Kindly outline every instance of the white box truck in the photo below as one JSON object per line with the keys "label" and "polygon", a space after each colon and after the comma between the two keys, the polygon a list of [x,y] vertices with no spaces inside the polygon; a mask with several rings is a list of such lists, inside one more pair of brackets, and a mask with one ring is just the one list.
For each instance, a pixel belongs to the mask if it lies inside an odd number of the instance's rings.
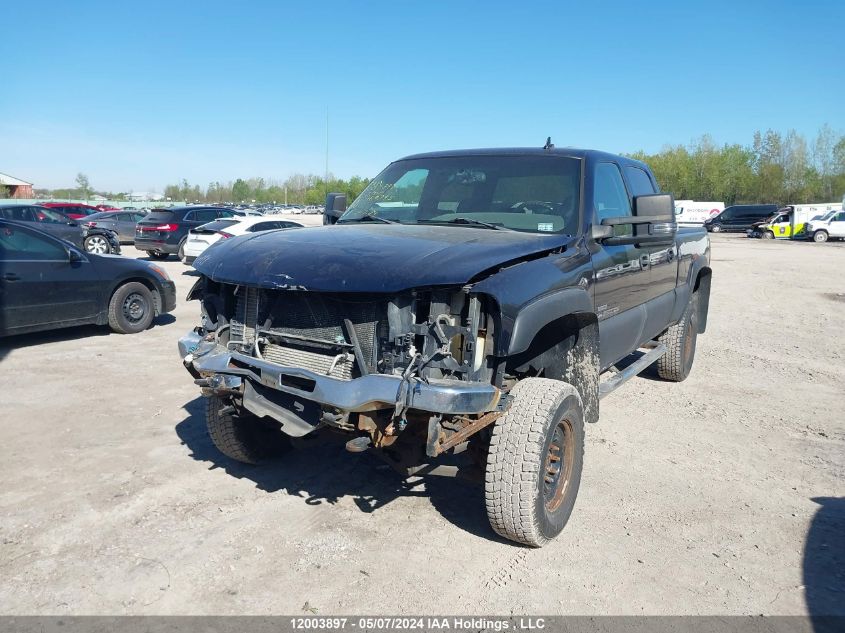
{"label": "white box truck", "polygon": [[681,226],[699,226],[703,225],[705,220],[719,213],[725,209],[725,202],[707,201],[681,200],[675,200],[675,207],[676,221]]}

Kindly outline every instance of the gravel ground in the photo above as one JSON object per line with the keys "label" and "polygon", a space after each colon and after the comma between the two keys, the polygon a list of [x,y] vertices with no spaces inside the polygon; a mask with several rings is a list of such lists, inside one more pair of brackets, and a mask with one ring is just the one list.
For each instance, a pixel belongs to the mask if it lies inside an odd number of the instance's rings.
{"label": "gravel ground", "polygon": [[399,614],[403,613],[628,614],[845,614],[845,337],[841,336],[845,298],[841,274],[845,244],[773,243],[721,235],[713,237],[713,289],[708,332],[700,337],[694,372],[684,384],[668,384],[644,375],[603,401],[600,423],[588,427],[583,482],[573,518],[560,538],[540,551],[517,547],[496,538],[487,524],[481,490],[459,481],[435,477],[415,486],[406,485],[369,455],[350,455],[334,444],[312,447],[260,468],[243,466],[223,458],[212,446],[203,425],[201,397],[176,356],[176,339],[197,322],[197,307],[182,300],[196,277],[175,259],[165,264],[178,285],[179,307],[141,335],[122,336],[92,327],[0,340],[0,376],[3,386],[0,509],[0,614]]}

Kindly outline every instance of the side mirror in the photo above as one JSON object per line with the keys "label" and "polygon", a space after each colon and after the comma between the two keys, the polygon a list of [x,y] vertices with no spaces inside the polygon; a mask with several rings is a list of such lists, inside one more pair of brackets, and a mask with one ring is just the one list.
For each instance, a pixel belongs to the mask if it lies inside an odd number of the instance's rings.
{"label": "side mirror", "polygon": [[347,199],[345,194],[341,193],[327,193],[323,222],[324,225],[334,225],[347,209]]}
{"label": "side mirror", "polygon": [[[651,194],[634,197],[634,215],[603,219],[600,225],[593,225],[593,238],[597,241],[607,245],[644,244],[665,244],[673,242],[677,231],[674,209],[674,200],[672,194]],[[620,225],[633,225],[633,235],[613,236],[613,227]]]}
{"label": "side mirror", "polygon": [[613,227],[608,225],[600,224],[592,226],[592,236],[595,241],[600,242],[604,240],[613,236]]}
{"label": "side mirror", "polygon": [[674,221],[675,215],[674,197],[670,194],[648,194],[634,197],[634,215],[638,217],[663,217],[665,221],[670,222]]}
{"label": "side mirror", "polygon": [[74,220],[68,220],[67,223],[68,226],[74,227],[79,226],[79,223]]}
{"label": "side mirror", "polygon": [[74,263],[82,262],[83,258],[79,252],[72,248],[67,249],[69,263],[73,264]]}

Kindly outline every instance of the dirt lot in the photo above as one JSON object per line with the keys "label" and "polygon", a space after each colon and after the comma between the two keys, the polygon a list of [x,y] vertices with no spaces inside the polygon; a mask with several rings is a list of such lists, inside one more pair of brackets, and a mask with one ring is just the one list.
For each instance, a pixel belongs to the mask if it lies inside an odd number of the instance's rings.
{"label": "dirt lot", "polygon": [[179,307],[143,334],[128,337],[88,328],[2,340],[0,367],[3,388],[0,511],[0,614],[208,614],[335,613],[792,614],[845,612],[845,360],[843,263],[845,244],[774,243],[720,235],[714,238],[711,319],[690,379],[679,385],[638,377],[602,403],[601,422],[588,428],[584,481],[572,520],[558,540],[543,550],[527,550],[496,539],[486,521],[481,490],[441,477],[410,488],[368,455],[352,455],[333,445],[308,449],[261,468],[238,465],[216,453],[204,429],[201,397],[177,358],[175,340],[197,322],[197,307],[182,300],[195,277],[177,260],[165,264],[179,287]]}

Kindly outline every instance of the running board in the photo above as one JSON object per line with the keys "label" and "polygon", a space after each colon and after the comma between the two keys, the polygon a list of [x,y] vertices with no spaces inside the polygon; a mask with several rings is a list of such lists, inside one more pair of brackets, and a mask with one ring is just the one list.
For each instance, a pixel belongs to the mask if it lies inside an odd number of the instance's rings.
{"label": "running board", "polygon": [[641,346],[641,349],[650,349],[644,355],[623,370],[619,371],[607,380],[603,382],[599,385],[599,400],[611,393],[630,379],[639,374],[656,361],[667,352],[666,344],[655,341],[651,341]]}

